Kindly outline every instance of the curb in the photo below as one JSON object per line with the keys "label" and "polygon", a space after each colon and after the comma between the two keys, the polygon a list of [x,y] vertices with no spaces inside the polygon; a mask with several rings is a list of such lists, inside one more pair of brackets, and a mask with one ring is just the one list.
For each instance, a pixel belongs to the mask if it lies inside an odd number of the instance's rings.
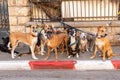
{"label": "curb", "polygon": [[30,62],[28,61],[23,61],[19,60],[21,61],[0,61],[0,70],[31,70],[31,69],[28,63]]}
{"label": "curb", "polygon": [[75,68],[74,65],[75,61],[30,61],[29,64],[32,70],[41,69],[74,69]]}
{"label": "curb", "polygon": [[[89,61],[84,60],[86,61],[77,61],[77,65],[76,63],[75,66],[76,70],[110,70],[114,69],[114,67],[111,61],[106,61],[96,60],[92,61],[88,60]],[[116,63],[116,65],[117,65],[117,64]]]}
{"label": "curb", "polygon": [[33,70],[48,69],[62,69],[66,70],[64,69],[71,70],[119,70],[120,68],[120,60],[108,60],[104,61],[98,60],[78,60],[62,61],[23,61],[19,60],[21,61],[0,61],[0,70]]}

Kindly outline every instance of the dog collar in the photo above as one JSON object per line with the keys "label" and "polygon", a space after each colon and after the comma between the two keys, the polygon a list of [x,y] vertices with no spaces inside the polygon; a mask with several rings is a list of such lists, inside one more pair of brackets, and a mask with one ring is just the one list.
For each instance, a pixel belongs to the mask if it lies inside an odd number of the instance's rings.
{"label": "dog collar", "polygon": [[37,37],[37,34],[35,34],[31,33],[33,37]]}
{"label": "dog collar", "polygon": [[107,36],[100,35],[102,36],[97,36],[98,39],[106,37]]}
{"label": "dog collar", "polygon": [[78,41],[74,41],[76,42],[70,44],[69,46],[73,46],[73,45],[78,43]]}
{"label": "dog collar", "polygon": [[102,35],[96,37],[99,39],[107,36],[107,34]]}
{"label": "dog collar", "polygon": [[33,35],[33,37],[37,37],[37,35]]}

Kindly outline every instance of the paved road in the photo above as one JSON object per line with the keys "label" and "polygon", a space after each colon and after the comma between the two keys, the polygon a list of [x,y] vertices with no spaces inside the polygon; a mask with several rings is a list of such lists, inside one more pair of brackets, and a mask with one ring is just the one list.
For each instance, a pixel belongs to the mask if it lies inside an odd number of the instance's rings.
{"label": "paved road", "polygon": [[103,71],[99,70],[101,71],[81,71],[65,70],[39,70],[35,71],[37,70],[25,71],[13,71],[9,70],[11,71],[0,71],[0,80],[120,80],[120,72],[119,70],[115,71],[111,70],[107,71],[108,70],[104,71],[106,70]]}
{"label": "paved road", "polygon": [[[59,60],[90,60],[90,56],[92,55],[92,52],[85,52],[87,53],[82,53],[80,54],[80,58],[73,57],[75,58],[72,57],[71,59],[68,59],[65,53],[64,54],[60,54],[60,52],[58,58],[59,56]],[[8,53],[2,52],[0,50],[0,59],[1,61],[8,60],[12,60],[11,57],[12,56]],[[24,46],[22,47],[18,47],[16,50],[21,53],[24,54],[25,53],[29,53],[29,47]],[[33,60],[31,57],[31,55],[25,55],[27,56],[23,56],[19,58],[18,56],[16,59],[13,60]],[[120,46],[112,46],[114,54],[115,53],[120,54]],[[35,55],[40,59],[37,60],[44,60],[44,58],[45,58],[47,53],[46,52],[44,56],[39,55]],[[55,60],[55,55],[52,51],[50,58],[47,60]],[[119,60],[120,58],[120,56],[116,56],[111,59],[113,60]],[[102,58],[97,55],[95,59],[93,60],[102,60]]]}

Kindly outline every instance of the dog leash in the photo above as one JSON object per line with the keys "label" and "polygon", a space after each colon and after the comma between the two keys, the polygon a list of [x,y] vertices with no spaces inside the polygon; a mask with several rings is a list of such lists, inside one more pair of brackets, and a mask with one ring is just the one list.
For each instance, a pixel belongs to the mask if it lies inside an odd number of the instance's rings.
{"label": "dog leash", "polygon": [[95,36],[94,34],[88,33],[82,30],[76,28],[63,22],[62,20],[60,23],[61,27],[63,24],[63,27],[69,28],[73,28],[77,30],[78,31],[83,32],[90,35]]}

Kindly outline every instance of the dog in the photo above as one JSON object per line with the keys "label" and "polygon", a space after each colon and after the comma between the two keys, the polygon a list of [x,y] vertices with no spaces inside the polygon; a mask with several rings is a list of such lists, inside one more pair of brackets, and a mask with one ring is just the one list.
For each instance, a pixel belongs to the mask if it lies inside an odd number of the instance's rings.
{"label": "dog", "polygon": [[93,52],[95,48],[95,42],[96,34],[91,35],[87,34],[87,38],[88,42],[87,41],[88,45],[88,50],[91,52]]}
{"label": "dog", "polygon": [[71,58],[72,55],[74,57],[76,55],[78,59],[79,57],[80,50],[79,45],[79,38],[77,36],[77,30],[73,28],[69,28],[71,29],[68,29],[67,33],[68,31],[68,48],[69,54],[68,58]]}
{"label": "dog", "polygon": [[14,53],[15,48],[18,46],[19,42],[21,42],[28,45],[30,48],[32,54],[31,54],[33,59],[39,59],[35,56],[34,49],[37,42],[37,33],[38,35],[37,31],[37,27],[39,26],[35,25],[31,25],[30,28],[30,32],[29,33],[15,32],[11,32],[9,36],[10,40],[10,43],[8,44],[11,44],[11,56],[13,60],[15,58]]}
{"label": "dog", "polygon": [[42,23],[41,26],[42,29],[39,31],[37,32],[39,32],[37,38],[37,40],[38,38],[37,43],[35,47],[35,51],[34,52],[39,54],[44,55],[45,51],[46,53],[45,49],[45,45],[47,44],[45,44],[47,37],[47,32],[52,30],[52,26],[48,25],[49,24]]}
{"label": "dog", "polygon": [[110,44],[110,41],[106,38],[107,34],[106,32],[107,28],[108,27],[100,26],[99,25],[98,30],[95,40],[95,49],[93,54],[90,58],[92,59],[95,58],[97,50],[98,51],[99,50],[102,54],[102,59],[105,60],[106,60],[106,58],[107,56],[109,60],[110,59],[114,56],[120,56],[120,54],[114,54],[112,50],[112,48]]}
{"label": "dog", "polygon": [[46,61],[49,57],[50,55],[51,47],[55,52],[55,59],[58,60],[58,52],[57,48],[62,44],[64,43],[66,47],[67,53],[68,55],[68,49],[67,48],[68,46],[67,45],[68,37],[66,33],[62,33],[56,34],[56,33],[52,27],[51,27],[45,31],[47,34],[47,38],[46,43],[48,50],[47,55],[45,59]]}
{"label": "dog", "polygon": [[[34,52],[38,54],[44,55],[45,51],[44,46],[45,48],[45,44],[46,38],[47,40],[46,34],[43,28],[38,34],[37,39],[38,40],[36,45],[35,48]],[[41,50],[40,51],[40,49],[41,49]]]}
{"label": "dog", "polygon": [[[9,37],[2,37],[2,39],[3,43],[1,44],[0,45],[0,51],[4,52],[11,53],[11,52],[7,46],[9,42]],[[19,52],[15,51],[15,54],[19,54]]]}
{"label": "dog", "polygon": [[88,48],[88,43],[87,34],[85,33],[81,33],[79,37],[80,38],[79,42],[80,40],[80,51],[84,53],[85,51],[89,51]]}

